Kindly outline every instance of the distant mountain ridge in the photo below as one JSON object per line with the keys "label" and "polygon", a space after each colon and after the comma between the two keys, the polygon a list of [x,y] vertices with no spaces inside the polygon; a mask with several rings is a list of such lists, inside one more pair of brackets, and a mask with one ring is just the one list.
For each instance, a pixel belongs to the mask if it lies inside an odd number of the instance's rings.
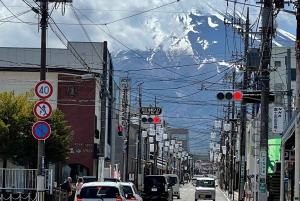
{"label": "distant mountain ridge", "polygon": [[[215,100],[215,93],[212,89],[222,89],[227,85],[223,81],[225,74],[231,72],[230,67],[235,59],[231,55],[243,55],[243,40],[241,36],[235,32],[231,25],[225,25],[224,20],[230,22],[234,16],[217,11],[214,15],[206,16],[198,12],[190,12],[189,14],[174,16],[173,14],[173,19],[182,25],[182,35],[166,34],[159,25],[159,20],[154,16],[143,22],[146,28],[152,36],[155,47],[148,50],[120,51],[113,54],[115,69],[129,72],[128,76],[137,81],[144,82],[143,87],[143,105],[154,104],[154,96],[157,95],[158,106],[163,107],[164,114],[171,127],[181,127],[190,129],[190,139],[194,142],[192,149],[195,149],[195,144],[202,147],[205,152],[208,148],[208,144],[210,137],[208,128],[213,125],[213,117],[221,115],[218,111],[218,104]],[[279,28],[273,45],[281,46],[285,46],[295,39],[293,35]],[[239,72],[237,77],[242,77]],[[177,99],[174,97],[181,97],[181,99]],[[210,90],[200,90],[206,88]],[[259,38],[257,42],[259,45]]]}

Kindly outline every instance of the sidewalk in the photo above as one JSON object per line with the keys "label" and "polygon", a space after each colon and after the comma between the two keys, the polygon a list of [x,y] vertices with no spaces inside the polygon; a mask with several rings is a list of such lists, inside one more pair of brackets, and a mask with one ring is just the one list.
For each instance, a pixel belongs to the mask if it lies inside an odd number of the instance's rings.
{"label": "sidewalk", "polygon": [[229,192],[224,190],[220,189],[227,197],[228,199],[232,201],[232,200],[237,201],[238,201],[238,197],[239,195],[238,191],[234,191],[234,196],[233,198],[233,194],[229,194]]}

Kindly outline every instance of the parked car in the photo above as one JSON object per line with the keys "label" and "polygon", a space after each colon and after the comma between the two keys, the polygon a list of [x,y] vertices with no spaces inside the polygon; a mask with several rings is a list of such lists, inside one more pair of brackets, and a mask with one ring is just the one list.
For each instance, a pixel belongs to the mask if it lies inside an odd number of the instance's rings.
{"label": "parked car", "polygon": [[120,183],[116,182],[91,182],[87,183],[84,183],[82,187],[79,195],[77,195],[77,201],[100,201],[98,200],[105,201],[127,201],[123,190],[123,186]]}
{"label": "parked car", "polygon": [[204,177],[201,177],[197,178],[195,189],[195,201],[199,200],[197,199],[204,200],[211,200],[215,201],[216,195],[216,187],[215,180],[214,178]]}
{"label": "parked car", "polygon": [[143,201],[142,197],[140,196],[138,191],[134,184],[130,182],[120,182],[120,183],[123,187],[123,189],[125,196],[127,200],[132,200]]}
{"label": "parked car", "polygon": [[177,175],[175,174],[163,174],[165,175],[169,178],[169,182],[172,186],[173,192],[173,196],[176,196],[178,200],[179,198],[180,200],[180,188],[179,179]]}
{"label": "parked car", "polygon": [[144,201],[152,200],[157,199],[167,201],[172,201],[173,199],[173,192],[172,187],[167,176],[163,175],[146,175],[144,181],[144,187],[142,197]]}
{"label": "parked car", "polygon": [[95,182],[97,181],[97,177],[95,176],[83,176],[82,179],[83,177],[83,181],[84,183]]}
{"label": "parked car", "polygon": [[120,179],[116,178],[112,178],[108,177],[109,178],[104,178],[104,182],[122,182]]}

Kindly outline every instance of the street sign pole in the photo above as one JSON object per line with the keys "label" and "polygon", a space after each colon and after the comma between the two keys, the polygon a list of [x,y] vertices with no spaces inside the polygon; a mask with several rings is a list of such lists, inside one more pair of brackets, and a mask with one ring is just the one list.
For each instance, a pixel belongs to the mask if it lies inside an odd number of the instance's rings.
{"label": "street sign pole", "polygon": [[[46,38],[47,28],[48,8],[48,0],[46,0],[40,2],[41,18],[40,24],[41,30],[41,46],[40,75],[40,79],[41,81],[46,80]],[[37,201],[43,201],[44,199],[44,186],[45,182],[44,171],[44,165],[43,161],[45,160],[45,140],[38,140],[38,151],[37,166],[38,170],[37,179]]]}

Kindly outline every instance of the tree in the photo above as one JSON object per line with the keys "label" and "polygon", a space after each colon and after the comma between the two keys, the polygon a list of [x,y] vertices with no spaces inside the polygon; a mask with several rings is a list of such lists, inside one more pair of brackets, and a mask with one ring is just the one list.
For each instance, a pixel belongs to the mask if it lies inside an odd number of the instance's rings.
{"label": "tree", "polygon": [[[34,101],[28,101],[34,97],[33,89],[31,91],[15,96],[13,92],[6,92],[0,93],[0,117],[2,121],[0,119],[0,140],[6,143],[1,143],[0,148],[0,156],[3,162],[9,160],[14,164],[31,168],[37,168],[37,159],[38,141],[32,135],[31,130],[34,123],[39,120],[33,114]],[[67,123],[64,119],[64,114],[59,109],[55,109],[50,118],[46,120],[51,125],[51,135],[45,142],[45,164],[54,163],[65,163],[68,159],[69,150],[68,146],[72,139],[73,135],[73,131],[71,131],[71,127],[66,125]],[[7,121],[5,124],[5,117]],[[2,165],[5,169],[6,166]]]}

